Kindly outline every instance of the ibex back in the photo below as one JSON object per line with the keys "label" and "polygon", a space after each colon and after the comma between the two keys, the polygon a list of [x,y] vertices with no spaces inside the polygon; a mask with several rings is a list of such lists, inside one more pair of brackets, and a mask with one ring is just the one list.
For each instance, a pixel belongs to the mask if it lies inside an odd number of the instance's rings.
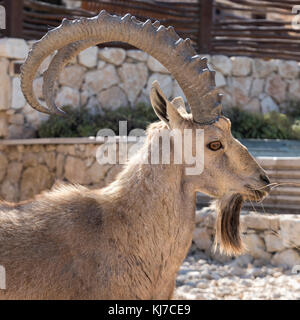
{"label": "ibex back", "polygon": [[[191,113],[187,113],[182,97],[170,101],[165,97],[156,81],[153,85],[150,96],[153,107],[160,121],[149,126],[145,144],[110,185],[98,190],[90,190],[81,186],[61,186],[52,191],[44,193],[32,201],[16,204],[1,203],[0,208],[0,264],[6,268],[7,290],[0,290],[0,298],[7,299],[168,299],[172,297],[177,272],[190,247],[194,227],[195,197],[197,190],[218,198],[218,212],[216,242],[226,254],[240,254],[243,248],[239,235],[239,213],[244,199],[260,200],[267,195],[269,181],[263,170],[243,145],[233,138],[230,131],[230,121],[222,115],[219,95],[214,86],[214,73],[208,69],[206,60],[197,56],[188,39],[181,40],[171,27],[166,28],[148,20],[144,24],[127,14],[122,18],[102,12],[96,17],[64,22],[34,45],[23,67],[22,74],[22,89],[27,100],[33,108],[42,112],[59,114],[64,113],[54,103],[53,86],[62,68],[83,49],[101,42],[114,41],[127,42],[151,54],[167,67],[177,80],[187,97]],[[151,148],[163,130],[170,133],[173,128],[183,133],[187,128],[193,132],[193,150],[197,148],[195,136],[197,129],[204,129],[204,171],[197,175],[187,175],[185,169],[191,165],[183,161],[181,165],[173,161],[169,164],[144,164],[139,161],[143,156],[150,156]],[[32,84],[39,65],[54,49],[58,51],[44,76],[44,96],[48,107],[40,105],[33,93]],[[176,141],[171,138],[171,160]]]}

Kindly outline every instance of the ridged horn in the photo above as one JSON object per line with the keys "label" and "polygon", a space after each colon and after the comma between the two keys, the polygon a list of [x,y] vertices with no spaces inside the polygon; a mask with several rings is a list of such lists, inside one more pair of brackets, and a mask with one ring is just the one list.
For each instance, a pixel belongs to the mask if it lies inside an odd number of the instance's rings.
{"label": "ridged horn", "polygon": [[[147,20],[144,24],[128,14],[123,17],[108,14],[103,10],[96,16],[92,18],[82,18],[71,21],[64,19],[60,26],[50,31],[40,40],[34,44],[22,68],[21,83],[23,94],[30,105],[38,111],[49,113],[64,113],[54,104],[54,85],[63,67],[75,56],[81,51],[93,45],[106,42],[119,41],[128,43],[150,54],[166,67],[178,82],[186,96],[192,112],[194,121],[201,124],[211,124],[220,117],[220,100],[215,91],[214,74],[208,69],[206,60],[199,59],[189,40],[182,40],[176,33],[173,28],[166,28],[157,22],[150,24]],[[41,106],[33,93],[33,80],[42,61],[56,50],[58,50],[44,76],[45,81],[43,91],[48,108]]]}

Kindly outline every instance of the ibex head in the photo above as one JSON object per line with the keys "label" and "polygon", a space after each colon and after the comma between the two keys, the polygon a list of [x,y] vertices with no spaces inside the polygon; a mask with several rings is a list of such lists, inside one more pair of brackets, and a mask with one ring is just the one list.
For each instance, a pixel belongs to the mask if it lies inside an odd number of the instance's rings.
{"label": "ibex head", "polygon": [[[163,64],[177,80],[186,96],[191,112],[186,113],[183,98],[176,98],[172,101],[168,101],[159,87],[158,83],[154,83],[151,93],[151,100],[153,108],[160,119],[167,124],[168,129],[204,129],[204,169],[200,176],[186,176],[184,182],[190,185],[194,191],[200,191],[212,196],[219,198],[219,215],[217,227],[217,240],[226,253],[239,253],[242,247],[238,232],[239,213],[244,199],[260,200],[267,195],[269,180],[264,171],[241,143],[232,137],[230,129],[230,121],[222,115],[221,106],[221,96],[215,87],[214,72],[209,70],[206,60],[197,55],[192,46],[189,39],[184,40],[178,36],[172,27],[160,26],[158,21],[153,23],[149,20],[143,23],[128,14],[123,17],[113,16],[102,10],[99,15],[93,18],[82,18],[74,21],[64,20],[61,26],[50,31],[39,41],[34,45],[22,69],[22,90],[29,104],[37,110],[46,113],[64,114],[65,113],[54,104],[54,85],[62,68],[81,51],[93,45],[114,41],[126,42],[149,53]],[[38,68],[44,59],[56,50],[58,51],[44,75],[43,92],[47,107],[40,105],[33,93],[33,81]]]}

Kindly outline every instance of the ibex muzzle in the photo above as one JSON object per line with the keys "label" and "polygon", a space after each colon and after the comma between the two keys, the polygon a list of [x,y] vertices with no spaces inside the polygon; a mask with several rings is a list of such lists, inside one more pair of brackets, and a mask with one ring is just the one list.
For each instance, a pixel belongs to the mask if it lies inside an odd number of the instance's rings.
{"label": "ibex muzzle", "polygon": [[[219,199],[219,214],[216,240],[227,254],[237,254],[243,250],[239,235],[239,213],[244,199],[261,199],[267,195],[269,181],[263,170],[243,145],[233,138],[230,131],[230,121],[222,115],[219,94],[215,87],[213,72],[208,69],[206,59],[201,59],[195,52],[188,39],[184,40],[177,35],[172,27],[167,28],[149,20],[143,23],[128,14],[121,18],[102,11],[95,18],[83,18],[72,21],[64,20],[61,26],[52,30],[34,45],[22,69],[22,90],[29,104],[38,111],[59,114],[64,112],[54,104],[54,85],[63,67],[82,50],[92,45],[110,41],[126,42],[149,53],[161,62],[174,75],[185,94],[192,113],[187,113],[183,100],[180,96],[169,102],[155,81],[151,93],[152,106],[161,121],[150,126],[145,144],[137,156],[132,158],[113,183],[99,190],[92,190],[79,186],[62,186],[25,203],[0,205],[0,264],[6,268],[6,291],[0,291],[0,298],[15,299],[167,299],[172,297],[177,272],[190,247],[195,221],[195,194],[200,191]],[[198,175],[188,175],[184,172],[188,164],[141,164],[136,159],[148,153],[155,137],[163,130],[204,130],[204,171]],[[33,80],[42,61],[56,50],[58,50],[45,74],[43,91],[47,107],[40,105],[33,92]]]}

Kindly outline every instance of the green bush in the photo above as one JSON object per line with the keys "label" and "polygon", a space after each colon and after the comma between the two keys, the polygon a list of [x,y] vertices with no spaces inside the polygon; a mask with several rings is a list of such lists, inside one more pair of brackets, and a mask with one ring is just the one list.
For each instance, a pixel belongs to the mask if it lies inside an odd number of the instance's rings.
{"label": "green bush", "polygon": [[292,133],[295,138],[296,139],[300,140],[300,120],[295,120],[294,124],[292,126]]}
{"label": "green bush", "polygon": [[66,117],[51,115],[49,119],[41,125],[38,131],[38,136],[42,138],[45,137],[79,137],[96,136],[98,131],[98,130],[106,128],[112,129],[117,135],[119,131],[119,121],[127,121],[127,125],[128,133],[135,128],[145,129],[151,123],[157,120],[157,117],[151,107],[140,103],[136,108],[127,107],[123,107],[116,110],[104,110],[101,114],[93,115],[88,112],[85,108],[75,109],[68,107],[63,108],[67,115]]}
{"label": "green bush", "polygon": [[[49,119],[40,126],[38,133],[38,137],[79,137],[96,136],[99,129],[110,128],[117,134],[119,133],[119,121],[126,120],[127,124],[128,133],[133,129],[137,128],[144,129],[151,123],[158,120],[151,106],[140,104],[135,108],[127,107],[123,107],[116,110],[104,110],[101,114],[93,115],[88,112],[85,108],[75,109],[68,107],[63,108],[67,113],[66,117],[51,115]],[[224,111],[225,115],[230,118],[232,125],[232,133],[236,138],[289,139],[300,139],[300,108],[294,106],[288,109],[287,114],[275,112],[271,112],[264,115],[244,111],[238,108],[233,108]]]}
{"label": "green bush", "polygon": [[273,111],[264,115],[244,111],[238,108],[233,108],[225,111],[225,115],[230,118],[232,125],[232,133],[236,138],[273,139],[300,139],[299,134],[300,129],[299,124],[294,124],[292,119],[286,114],[284,114]]}
{"label": "green bush", "polygon": [[286,114],[291,121],[300,120],[300,102],[298,101],[289,101],[285,108],[286,110]]}

